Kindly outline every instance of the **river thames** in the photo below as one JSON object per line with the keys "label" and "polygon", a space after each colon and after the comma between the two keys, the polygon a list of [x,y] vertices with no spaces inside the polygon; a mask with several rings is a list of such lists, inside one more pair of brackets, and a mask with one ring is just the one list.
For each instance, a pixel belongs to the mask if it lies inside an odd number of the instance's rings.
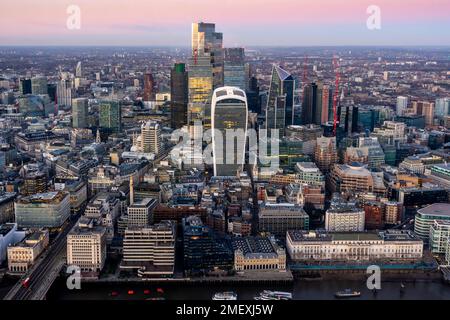
{"label": "river thames", "polygon": [[89,283],[83,284],[80,290],[71,290],[67,289],[65,281],[61,279],[56,282],[48,293],[48,300],[150,300],[156,298],[163,298],[167,300],[210,300],[215,292],[232,291],[237,292],[238,300],[251,300],[263,290],[275,290],[293,292],[293,300],[324,300],[335,299],[334,293],[347,288],[361,292],[361,297],[351,299],[372,300],[450,300],[450,285],[444,283],[439,280],[431,281],[427,280],[403,282],[405,289],[400,291],[401,281],[382,282],[381,289],[375,294],[367,288],[365,281],[347,280],[296,280],[292,285],[275,285],[271,284],[245,285],[191,284],[163,283],[159,284],[151,283],[115,284],[97,284]]}

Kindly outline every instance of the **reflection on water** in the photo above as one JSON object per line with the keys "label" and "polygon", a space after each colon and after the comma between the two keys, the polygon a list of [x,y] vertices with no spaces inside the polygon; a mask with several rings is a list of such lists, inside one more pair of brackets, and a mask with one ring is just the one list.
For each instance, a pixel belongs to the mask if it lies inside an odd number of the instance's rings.
{"label": "reflection on water", "polygon": [[439,281],[433,282],[429,281],[419,282],[404,282],[405,290],[401,291],[401,282],[383,282],[381,290],[375,294],[367,288],[364,281],[335,280],[297,281],[291,285],[238,285],[176,284],[172,283],[152,284],[110,284],[106,285],[92,284],[83,284],[81,290],[66,290],[64,281],[60,280],[54,284],[48,295],[48,300],[115,300],[137,300],[161,298],[169,300],[210,300],[214,293],[224,291],[233,291],[237,293],[239,300],[250,300],[261,291],[266,289],[292,292],[294,300],[323,300],[334,299],[334,293],[348,288],[362,292],[361,297],[351,299],[387,299],[391,300],[402,299],[417,300],[440,299],[450,299],[450,286]]}

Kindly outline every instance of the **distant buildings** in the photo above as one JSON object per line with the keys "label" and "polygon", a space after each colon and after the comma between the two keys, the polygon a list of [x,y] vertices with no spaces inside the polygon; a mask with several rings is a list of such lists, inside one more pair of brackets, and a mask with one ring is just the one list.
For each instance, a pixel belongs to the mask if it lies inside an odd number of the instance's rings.
{"label": "distant buildings", "polygon": [[154,90],[155,86],[155,82],[152,74],[150,73],[145,73],[144,76],[144,88],[143,101],[153,101],[155,98],[155,94]]}
{"label": "distant buildings", "polygon": [[408,97],[400,96],[397,97],[396,109],[396,113],[398,116],[402,116],[408,107]]}
{"label": "distant buildings", "polygon": [[25,197],[18,200],[15,205],[15,215],[18,226],[22,228],[59,228],[68,218],[70,214],[70,198],[68,193],[62,192],[50,192],[46,193],[41,193]]}
{"label": "distant buildings", "polygon": [[153,153],[157,155],[162,152],[161,131],[160,124],[155,121],[148,121],[141,125],[141,148],[142,152],[147,153]]}
{"label": "distant buildings", "polygon": [[121,108],[119,102],[115,101],[102,101],[99,106],[99,128],[108,134],[113,133],[117,133],[121,131]]}
{"label": "distant buildings", "polygon": [[77,98],[79,99],[74,99],[72,103],[72,127],[75,128],[88,128],[88,100],[85,98]]}
{"label": "distant buildings", "polygon": [[355,263],[368,262],[384,261],[388,260],[394,263],[416,262],[422,259],[423,253],[423,242],[410,231],[400,230],[388,230],[378,233],[332,233],[317,231],[289,231],[287,235],[287,251],[292,261],[313,263],[314,262],[351,262]]}
{"label": "distant buildings", "polygon": [[247,86],[246,84],[247,80],[245,66],[245,59],[244,48],[225,48],[224,53],[224,86],[236,87],[242,90],[245,90]]}

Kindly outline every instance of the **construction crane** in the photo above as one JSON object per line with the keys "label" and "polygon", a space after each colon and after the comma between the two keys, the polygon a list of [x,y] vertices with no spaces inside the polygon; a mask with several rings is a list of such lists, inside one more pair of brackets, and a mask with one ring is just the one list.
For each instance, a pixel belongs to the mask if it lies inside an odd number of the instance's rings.
{"label": "construction crane", "polygon": [[339,90],[340,74],[338,58],[335,56],[333,58],[333,66],[335,73],[335,88],[333,96],[333,132],[334,136],[336,136],[337,124],[337,105],[339,97]]}

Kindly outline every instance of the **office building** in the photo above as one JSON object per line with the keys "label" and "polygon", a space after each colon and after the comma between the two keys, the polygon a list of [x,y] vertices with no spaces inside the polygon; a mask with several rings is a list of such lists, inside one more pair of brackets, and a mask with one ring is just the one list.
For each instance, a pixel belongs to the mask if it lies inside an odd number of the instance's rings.
{"label": "office building", "polygon": [[369,192],[373,190],[373,178],[370,171],[366,167],[359,163],[352,163],[350,164],[335,164],[332,169],[330,173],[330,188],[332,192],[347,192],[351,193],[360,192]]}
{"label": "office building", "polygon": [[320,185],[325,186],[325,178],[324,176],[315,163],[311,162],[298,162],[295,167],[296,173],[296,181],[301,184],[316,185]]}
{"label": "office building", "polygon": [[21,94],[24,95],[28,94],[32,94],[32,83],[31,79],[20,79],[20,85],[19,89]]}
{"label": "office building", "polygon": [[123,246],[123,259],[120,266],[121,270],[136,272],[139,277],[170,277],[174,274],[175,253],[176,231],[175,224],[171,221],[161,221],[160,223],[143,228],[127,228],[125,231]]}
{"label": "office building", "polygon": [[422,174],[424,174],[425,170],[425,166],[422,162],[420,158],[417,156],[410,156],[406,158],[399,164],[399,168],[407,170],[413,173]]}
{"label": "office building", "polygon": [[258,215],[259,220],[259,224],[258,228],[260,232],[267,232],[279,236],[284,236],[288,230],[309,230],[309,217],[304,210],[303,207],[295,204],[287,203],[266,203],[261,205]]}
{"label": "office building", "polygon": [[46,173],[45,172],[37,171],[29,171],[31,172],[27,172],[24,178],[24,182],[23,187],[19,190],[21,190],[21,194],[26,196],[31,195],[33,195],[39,193],[45,193],[47,190],[47,182],[48,178]]}
{"label": "office building", "polygon": [[317,142],[314,154],[314,161],[317,166],[324,175],[329,172],[333,164],[337,162],[336,137],[320,137],[316,140]]}
{"label": "office building", "polygon": [[272,69],[272,73],[266,109],[266,128],[270,136],[270,129],[278,129],[280,137],[284,136],[284,131],[286,126],[294,124],[294,99],[295,81],[293,77],[290,73],[278,66],[274,65]]}
{"label": "office building", "polygon": [[429,244],[430,251],[435,254],[445,254],[447,251],[448,243],[450,239],[450,221],[446,220],[434,220],[430,227]]}
{"label": "office building", "polygon": [[144,153],[153,153],[158,156],[162,150],[161,139],[161,130],[160,125],[158,122],[150,120],[141,125],[141,148]]}
{"label": "office building", "polygon": [[18,226],[22,228],[58,228],[62,226],[65,221],[70,217],[70,198],[68,193],[64,192],[49,192],[47,193],[41,193],[21,198],[15,203],[15,215]]}
{"label": "office building", "polygon": [[[235,176],[243,170],[243,166],[245,162],[246,136],[248,121],[248,112],[246,96],[243,90],[233,87],[224,87],[215,89],[212,100],[212,140],[213,156],[214,176]],[[238,141],[235,143],[235,136]]]}
{"label": "office building", "polygon": [[245,59],[244,48],[225,48],[224,53],[224,86],[236,87],[242,90],[246,90],[247,77],[245,67]]}
{"label": "office building", "polygon": [[199,217],[195,216],[190,216],[182,220],[184,261],[183,263],[184,269],[186,274],[195,274],[207,272],[214,269],[231,270],[234,264],[233,257],[233,251],[230,244],[224,239],[217,238],[209,227],[205,226]]}
{"label": "office building", "polygon": [[25,237],[22,241],[14,245],[8,247],[7,251],[8,261],[8,268],[9,272],[17,274],[25,274],[48,245],[49,243],[49,234],[48,230],[43,230],[39,231],[33,232]]}
{"label": "office building", "polygon": [[18,227],[16,223],[6,223],[1,225],[0,226],[0,266],[7,258],[7,249],[9,246],[14,245],[22,240],[25,236],[25,231],[17,231]]}
{"label": "office building", "polygon": [[343,201],[332,201],[331,207],[326,211],[325,218],[325,230],[332,232],[361,232],[365,230],[365,214],[364,210],[358,207],[355,203]]}
{"label": "office building", "polygon": [[152,74],[150,73],[145,73],[144,76],[144,88],[143,101],[153,101],[155,98],[155,94],[154,90],[155,86],[155,82]]}
{"label": "office building", "polygon": [[84,98],[76,98],[78,99],[73,99],[72,104],[72,127],[75,128],[88,128],[88,118],[89,114],[88,109],[88,99]]}
{"label": "office building", "polygon": [[417,210],[417,214],[415,218],[414,232],[422,239],[426,242],[428,242],[430,235],[430,230],[433,225],[435,220],[444,221],[450,221],[450,203],[435,203]]}
{"label": "office building", "polygon": [[187,124],[187,111],[189,99],[188,94],[188,74],[184,63],[176,63],[171,70],[171,81],[170,85],[171,91],[171,125],[173,129],[179,129]]}
{"label": "office building", "polygon": [[384,218],[385,214],[384,211],[384,207],[382,203],[377,201],[367,201],[363,206],[365,213],[365,229],[368,230],[378,230],[383,229],[384,225]]}
{"label": "office building", "polygon": [[259,272],[268,271],[286,271],[286,254],[285,250],[277,245],[275,241],[268,238],[258,237],[252,237],[241,237],[233,238],[232,245],[234,252],[234,270],[238,272],[246,272],[255,271]]}
{"label": "office building", "polygon": [[59,81],[58,80],[57,87],[56,98],[58,106],[64,106],[68,107],[72,106],[72,80],[63,79]]}
{"label": "office building", "polygon": [[397,97],[396,110],[396,114],[399,116],[403,116],[404,114],[404,113],[408,107],[408,97],[400,96]]}
{"label": "office building", "polygon": [[107,133],[117,133],[121,131],[121,108],[119,102],[115,101],[101,101],[99,107],[99,128],[103,131]]}
{"label": "office building", "polygon": [[82,218],[75,227],[71,230],[67,236],[67,263],[69,266],[74,265],[80,267],[82,273],[98,275],[103,268],[105,264],[107,254],[106,229],[101,226],[95,225],[92,219]]}
{"label": "office building", "polygon": [[48,86],[47,78],[42,76],[39,76],[31,78],[31,93],[34,95],[47,95],[48,93],[48,89],[47,84]]}
{"label": "office building", "polygon": [[141,200],[142,201],[131,203],[127,210],[128,214],[128,227],[132,228],[133,227],[143,228],[149,226],[153,221],[153,216],[152,214],[157,204],[157,200],[152,198],[145,198]]}
{"label": "office building", "polygon": [[348,233],[331,233],[320,231],[304,231],[296,230],[288,232],[286,246],[290,257],[293,261],[310,263],[315,262],[350,262],[359,263],[363,261],[370,262],[384,261],[388,260],[392,263],[416,262],[421,260],[423,256],[423,241],[417,237],[414,233],[408,230],[388,230],[377,233],[362,232]]}

